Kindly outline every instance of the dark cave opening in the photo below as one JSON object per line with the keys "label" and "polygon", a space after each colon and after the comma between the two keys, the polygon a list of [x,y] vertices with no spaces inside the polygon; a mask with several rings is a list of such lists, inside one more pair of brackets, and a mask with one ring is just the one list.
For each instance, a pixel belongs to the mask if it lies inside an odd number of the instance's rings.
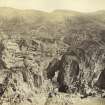
{"label": "dark cave opening", "polygon": [[101,73],[97,82],[96,85],[98,87],[101,89],[105,89],[105,68]]}
{"label": "dark cave opening", "polygon": [[68,89],[68,86],[63,84],[59,87],[59,91],[58,89],[59,92],[67,93]]}

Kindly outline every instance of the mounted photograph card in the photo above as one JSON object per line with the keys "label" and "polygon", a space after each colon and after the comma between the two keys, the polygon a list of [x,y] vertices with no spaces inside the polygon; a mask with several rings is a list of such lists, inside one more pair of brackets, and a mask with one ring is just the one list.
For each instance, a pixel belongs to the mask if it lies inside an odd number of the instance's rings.
{"label": "mounted photograph card", "polygon": [[105,0],[0,0],[0,105],[105,105]]}

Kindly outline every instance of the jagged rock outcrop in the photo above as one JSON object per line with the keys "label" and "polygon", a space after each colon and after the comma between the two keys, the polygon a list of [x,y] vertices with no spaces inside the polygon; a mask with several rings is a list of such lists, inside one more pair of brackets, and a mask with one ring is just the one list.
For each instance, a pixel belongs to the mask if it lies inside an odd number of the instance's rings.
{"label": "jagged rock outcrop", "polygon": [[[33,98],[33,95],[38,93],[42,91],[41,88],[43,81],[43,69],[41,64],[42,63],[37,61],[40,56],[38,55],[42,53],[41,52],[37,51],[41,49],[41,45],[37,42],[33,40],[26,42],[26,40],[23,41],[26,43],[17,43],[21,40],[16,41],[15,39],[4,39],[2,43],[0,44],[2,44],[0,52],[1,54],[0,61],[2,61],[0,68],[0,98],[1,98],[0,102],[3,103],[8,102],[11,104],[17,103],[21,103],[23,101],[29,99],[29,101],[32,96]],[[21,46],[18,45],[21,44]],[[40,53],[37,53],[38,52]],[[39,60],[40,62],[40,59]]]}
{"label": "jagged rock outcrop", "polygon": [[51,80],[54,76],[55,72],[59,71],[59,73],[57,79],[59,91],[64,92],[76,93],[78,92],[82,94],[88,93],[88,91],[96,88],[97,86],[100,89],[105,89],[104,79],[105,77],[104,73],[105,65],[104,67],[105,56],[104,58],[105,51],[100,45],[98,42],[92,41],[87,40],[89,41],[84,40],[77,48],[68,48],[67,52],[62,56],[61,60],[56,60],[54,63],[54,60],[50,63],[48,68],[47,69],[48,79],[50,74],[51,77],[50,78]]}

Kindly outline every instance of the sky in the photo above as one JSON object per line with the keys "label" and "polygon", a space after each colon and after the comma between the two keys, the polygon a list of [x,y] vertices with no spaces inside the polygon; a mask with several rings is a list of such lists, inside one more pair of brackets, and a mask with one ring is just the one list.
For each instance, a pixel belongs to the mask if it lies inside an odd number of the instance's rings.
{"label": "sky", "polygon": [[52,11],[57,9],[61,9],[72,10],[83,12],[91,12],[99,10],[105,10],[105,0],[0,0],[0,7],[11,7],[21,9],[33,9],[47,11]]}

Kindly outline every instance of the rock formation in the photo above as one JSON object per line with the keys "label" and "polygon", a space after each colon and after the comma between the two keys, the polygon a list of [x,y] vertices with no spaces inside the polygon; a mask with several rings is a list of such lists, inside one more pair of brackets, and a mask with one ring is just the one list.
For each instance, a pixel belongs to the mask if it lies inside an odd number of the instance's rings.
{"label": "rock formation", "polygon": [[55,73],[55,72],[59,71],[59,73],[57,79],[59,91],[69,93],[76,93],[85,94],[85,92],[89,94],[88,91],[91,90],[90,93],[92,93],[92,91],[96,89],[96,91],[99,91],[95,88],[101,89],[105,89],[104,79],[105,75],[104,74],[105,68],[104,64],[105,56],[104,58],[105,50],[101,48],[101,47],[98,42],[92,41],[85,41],[81,43],[81,45],[76,48],[68,48],[68,49],[65,54],[61,57],[61,60],[54,60],[50,63],[48,68],[47,69],[48,78],[52,79],[54,77]]}

